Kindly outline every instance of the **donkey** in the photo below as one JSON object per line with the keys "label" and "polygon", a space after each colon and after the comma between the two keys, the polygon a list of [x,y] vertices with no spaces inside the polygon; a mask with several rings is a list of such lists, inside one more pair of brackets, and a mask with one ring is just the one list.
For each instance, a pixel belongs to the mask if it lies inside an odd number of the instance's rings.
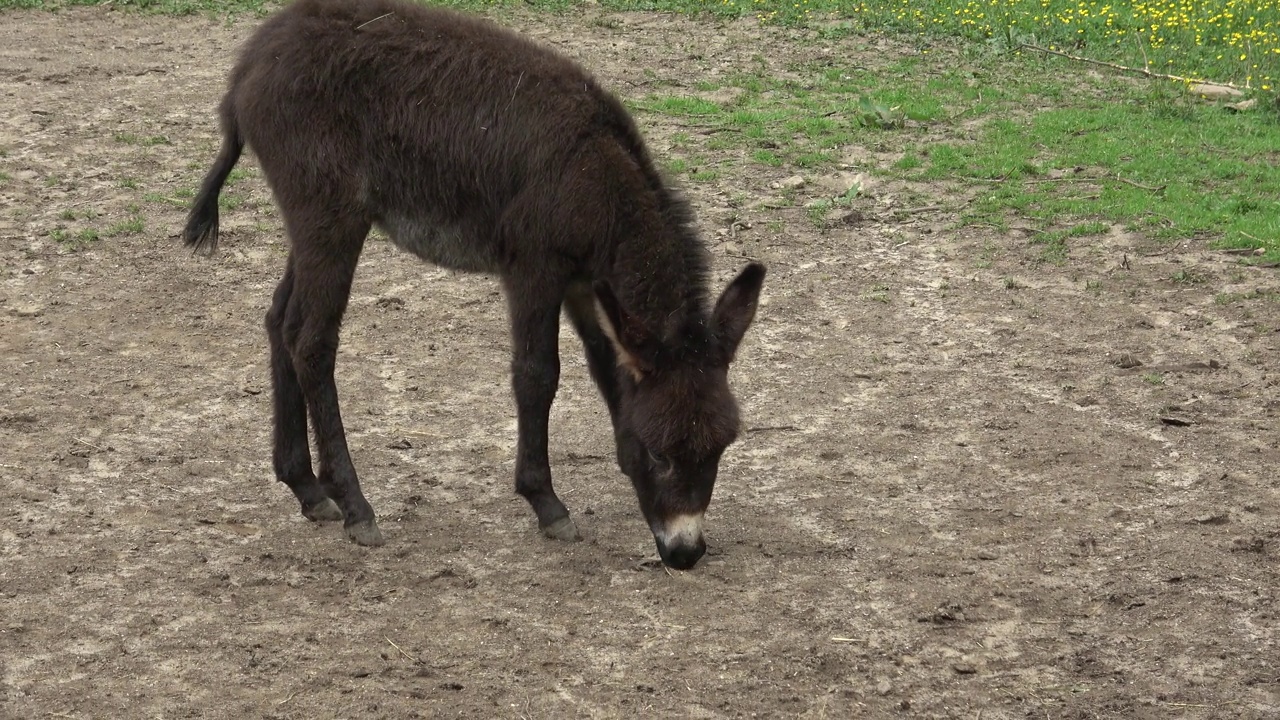
{"label": "donkey", "polygon": [[[630,478],[664,564],[691,569],[705,552],[703,524],[722,454],[737,436],[740,415],[727,381],[728,368],[756,312],[766,267],[754,262],[741,271],[712,306],[707,295],[708,254],[695,233],[688,203],[657,172],[635,124],[620,102],[574,62],[485,20],[396,0],[299,0],[267,20],[245,45],[219,110],[223,142],[190,211],[183,237],[189,247],[215,250],[218,232],[218,194],[247,143],[257,157],[286,226],[291,248],[266,320],[273,388],[273,468],[311,521],[343,521],[347,537],[363,546],[385,543],[349,456],[333,374],[340,329],[359,256],[371,227],[380,227],[397,246],[441,267],[498,276],[504,291],[512,330],[512,379],[518,424],[515,488],[529,502],[545,535],[567,541],[581,536],[553,488],[548,456],[548,415],[559,380],[558,327],[562,309],[583,342],[589,370],[610,411],[619,468]],[[309,416],[317,447],[318,473],[313,471],[307,428]]]}

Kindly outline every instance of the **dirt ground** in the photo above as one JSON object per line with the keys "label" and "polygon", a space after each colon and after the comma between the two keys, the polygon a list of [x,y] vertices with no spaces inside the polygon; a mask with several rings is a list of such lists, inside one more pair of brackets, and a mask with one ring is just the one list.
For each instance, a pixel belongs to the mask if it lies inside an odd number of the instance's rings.
{"label": "dirt ground", "polygon": [[[816,228],[802,206],[776,208],[778,172],[744,171],[690,188],[721,284],[751,256],[770,264],[765,303],[732,375],[748,429],[727,455],[708,518],[710,555],[688,574],[661,570],[630,487],[614,466],[608,421],[568,329],[563,335],[564,377],[553,415],[553,471],[587,541],[569,545],[540,538],[530,509],[511,489],[515,429],[503,305],[494,280],[442,272],[373,241],[362,260],[337,371],[353,455],[390,543],[374,551],[349,544],[338,526],[308,524],[269,468],[270,401],[261,319],[283,263],[285,241],[265,187],[255,172],[232,188],[241,206],[223,211],[223,248],[215,258],[194,257],[176,244],[184,199],[211,160],[217,137],[213,109],[235,49],[255,22],[146,17],[99,9],[0,17],[0,304],[0,716],[16,718],[613,717],[1280,718],[1277,584],[1280,579],[1276,344],[1280,304],[1264,300],[1221,301],[1223,294],[1277,291],[1276,270],[1246,266],[1196,240],[1160,245],[1117,231],[1074,248],[1064,265],[1041,263],[1024,232],[954,227],[954,211],[893,213],[903,188],[874,184],[859,209],[866,221]],[[587,15],[575,18],[516,14],[511,22],[578,57],[623,95],[642,95],[649,80],[722,72],[758,53],[780,73],[797,51],[796,32],[647,15]],[[847,60],[892,46],[852,37],[825,46]],[[893,148],[851,148],[847,171],[863,170]],[[644,119],[658,156],[676,128]],[[97,241],[64,241],[89,226],[103,231]],[[142,232],[107,229],[138,216]],[[799,200],[821,196],[816,177]]]}

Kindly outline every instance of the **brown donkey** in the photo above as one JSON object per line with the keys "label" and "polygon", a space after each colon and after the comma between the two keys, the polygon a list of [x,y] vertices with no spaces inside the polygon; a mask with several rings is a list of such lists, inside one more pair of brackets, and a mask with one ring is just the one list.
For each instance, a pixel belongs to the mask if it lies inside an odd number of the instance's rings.
{"label": "brown donkey", "polygon": [[[344,519],[349,538],[370,547],[384,542],[347,450],[334,374],[340,326],[366,235],[377,224],[400,247],[442,267],[498,275],[505,291],[513,338],[512,376],[519,424],[515,489],[529,501],[545,534],[567,541],[579,537],[568,511],[553,490],[548,457],[548,416],[559,379],[558,324],[562,307],[584,344],[590,371],[611,411],[619,465],[633,484],[664,563],[680,569],[691,568],[705,551],[702,526],[722,454],[738,433],[738,411],[727,382],[728,367],[756,311],[766,268],[750,263],[711,307],[706,292],[708,257],[693,228],[689,208],[656,171],[635,125],[620,103],[569,59],[481,19],[393,0],[299,0],[262,24],[243,50],[219,110],[224,143],[194,202],[183,237],[194,248],[216,246],[219,191],[246,144],[255,152],[281,212],[292,246],[266,321],[274,392],[274,469],[313,521]],[[313,472],[307,434],[309,415],[318,449],[318,474]]]}

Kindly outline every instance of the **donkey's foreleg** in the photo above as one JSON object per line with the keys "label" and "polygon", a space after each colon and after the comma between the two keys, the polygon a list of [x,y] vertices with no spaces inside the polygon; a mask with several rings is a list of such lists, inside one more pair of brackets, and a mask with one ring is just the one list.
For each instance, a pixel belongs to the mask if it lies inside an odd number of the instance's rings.
{"label": "donkey's foreleg", "polygon": [[557,389],[560,369],[558,351],[559,310],[561,295],[544,275],[533,273],[507,279],[506,287],[511,319],[513,348],[512,381],[517,408],[518,436],[515,481],[516,491],[529,502],[537,516],[540,528],[547,536],[562,540],[576,540],[580,537],[567,509],[553,490],[548,454],[548,435],[549,413]]}
{"label": "donkey's foreleg", "polygon": [[293,244],[294,285],[286,313],[284,335],[315,434],[319,463],[319,481],[326,495],[342,509],[347,536],[360,545],[377,546],[385,542],[376,522],[373,509],[363,495],[346,441],[334,375],[340,328],[359,256],[370,225],[365,221],[317,213],[286,218]]}
{"label": "donkey's foreleg", "polygon": [[287,485],[299,501],[303,515],[312,521],[334,521],[343,519],[342,511],[325,493],[313,471],[307,435],[307,422],[305,402],[284,337],[284,322],[294,283],[293,259],[290,255],[284,275],[274,295],[272,305],[267,314],[265,324],[270,346],[270,357],[273,392],[274,439],[273,446],[273,466],[277,480]]}

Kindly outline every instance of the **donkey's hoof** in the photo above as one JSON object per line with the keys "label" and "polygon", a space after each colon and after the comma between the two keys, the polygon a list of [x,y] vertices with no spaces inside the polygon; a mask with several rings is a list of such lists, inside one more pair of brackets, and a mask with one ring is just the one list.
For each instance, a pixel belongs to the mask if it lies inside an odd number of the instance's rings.
{"label": "donkey's hoof", "polygon": [[544,534],[550,538],[569,542],[578,541],[582,539],[574,523],[570,517],[566,516],[554,522],[541,528]]}
{"label": "donkey's hoof", "polygon": [[345,526],[345,532],[350,539],[359,545],[373,547],[385,545],[385,540],[374,519],[370,519]]}
{"label": "donkey's hoof", "polygon": [[343,519],[343,513],[336,503],[331,498],[326,498],[310,508],[304,507],[302,511],[303,516],[309,520],[317,522],[329,522],[338,521]]}

